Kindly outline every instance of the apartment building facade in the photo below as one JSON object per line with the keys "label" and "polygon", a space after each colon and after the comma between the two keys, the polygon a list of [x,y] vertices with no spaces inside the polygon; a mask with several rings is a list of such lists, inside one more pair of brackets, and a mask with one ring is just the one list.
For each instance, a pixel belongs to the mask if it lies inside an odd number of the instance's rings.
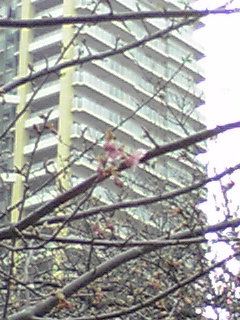
{"label": "apartment building facade", "polygon": [[[56,183],[50,183],[37,192],[30,192],[25,189],[37,190],[40,183],[44,185],[47,176],[61,170],[72,160],[71,172],[62,179],[60,188],[65,189],[89,176],[96,171],[97,163],[106,130],[113,129],[120,145],[124,145],[125,152],[131,152],[139,148],[146,150],[154,146],[149,139],[143,137],[147,131],[157,144],[164,144],[203,129],[206,125],[197,107],[204,103],[204,95],[196,85],[205,78],[197,62],[204,54],[203,50],[193,39],[193,30],[202,24],[196,22],[193,26],[172,32],[166,37],[149,42],[142,46],[105,59],[95,59],[88,63],[65,69],[57,74],[52,74],[23,86],[6,95],[2,115],[1,132],[28,103],[26,110],[3,140],[2,149],[10,151],[3,154],[3,166],[2,171],[11,186],[1,193],[5,205],[17,204],[22,198],[25,191],[26,196],[26,207],[33,207],[52,198],[56,193]],[[36,28],[19,30],[15,29],[1,29],[2,49],[0,53],[3,60],[1,75],[2,83],[10,82],[14,77],[20,77],[74,58],[89,56],[116,49],[166,27],[172,22],[162,19],[151,19],[144,21],[109,22],[100,24],[82,24],[70,26]],[[95,13],[124,12],[131,12],[136,10],[183,9],[183,5],[177,1],[152,1],[120,0],[112,2],[93,2],[86,0],[55,0],[50,2],[45,0],[19,1],[2,1],[1,7],[1,15],[11,18],[40,18],[47,19],[54,17],[91,14],[95,9]],[[149,181],[162,181],[161,187],[167,183],[168,187],[186,185],[192,181],[196,171],[193,162],[183,161],[176,155],[163,157],[151,167],[140,169],[137,179],[135,173],[130,172],[127,178],[132,194],[142,196],[145,192],[145,188]],[[106,200],[109,196],[109,185],[96,191],[99,197]],[[14,173],[15,168],[20,171],[26,166],[30,166],[27,184],[23,175]],[[111,190],[118,193],[118,188],[111,184]],[[7,200],[6,196],[11,188],[11,199]],[[38,135],[44,123],[46,128]],[[90,153],[82,152],[89,147]],[[13,220],[18,219],[18,212]]]}
{"label": "apartment building facade", "polygon": [[[198,109],[204,102],[204,96],[197,84],[204,80],[204,74],[197,62],[204,56],[204,49],[193,40],[193,33],[195,29],[202,26],[198,20],[191,25],[171,32],[135,48],[104,58],[92,59],[88,62],[65,68],[55,73],[50,73],[1,96],[0,123],[1,179],[0,203],[1,216],[3,223],[10,220],[15,223],[26,214],[95,173],[99,164],[99,156],[104,154],[103,148],[106,130],[111,130],[116,138],[116,144],[130,154],[139,149],[148,150],[156,144],[163,145],[190,135],[205,128],[205,122]],[[92,57],[115,51],[174,24],[173,20],[159,19],[147,19],[143,20],[115,21],[34,28],[12,29],[8,28],[0,30],[0,79],[3,84],[76,58]],[[205,168],[194,158],[198,153],[204,151],[204,146],[199,144],[184,152],[178,152],[165,155],[144,165],[126,171],[120,178],[123,183],[122,189],[110,179],[96,187],[82,208],[86,209],[95,205],[113,203],[162,193],[181,187],[190,185],[205,174]],[[68,0],[2,0],[0,4],[0,16],[12,19],[50,19],[54,17],[98,14],[123,13],[154,10],[180,10],[187,7],[178,0],[116,0],[112,1]],[[173,216],[167,221],[161,214],[165,209],[158,204],[150,206],[133,208],[115,214],[114,218],[119,222],[118,236],[128,239],[133,230],[136,239],[152,239],[154,235],[162,235],[165,227],[176,226],[177,217],[172,214],[171,209],[179,210],[176,203],[168,205],[167,214]],[[47,262],[48,277],[52,276],[55,265],[63,265],[63,255],[54,252],[50,257],[45,249],[43,263]],[[96,231],[96,221],[92,218],[92,229],[83,229],[82,224],[71,225],[72,234],[83,235],[84,239]],[[67,276],[75,278],[74,271],[70,270]],[[150,265],[145,278],[154,270]],[[202,194],[198,194],[195,204],[202,199]],[[31,276],[38,279],[38,275],[32,272]],[[35,264],[41,269],[40,261]],[[69,208],[64,208],[66,214]],[[150,231],[146,237],[146,230]],[[61,272],[57,275],[61,278]]]}

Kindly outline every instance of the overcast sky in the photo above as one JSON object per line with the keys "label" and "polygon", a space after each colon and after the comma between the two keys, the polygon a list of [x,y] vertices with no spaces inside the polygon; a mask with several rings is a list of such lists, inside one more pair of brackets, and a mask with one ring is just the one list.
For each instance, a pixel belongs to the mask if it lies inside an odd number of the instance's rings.
{"label": "overcast sky", "polygon": [[[211,15],[205,18],[206,27],[196,33],[197,40],[201,42],[206,51],[206,58],[202,59],[201,63],[205,70],[206,80],[202,85],[206,95],[206,103],[200,110],[205,114],[208,127],[212,127],[230,122],[240,121],[240,49],[238,31],[240,28],[240,13],[231,14]],[[209,175],[214,175],[215,171],[219,173],[230,166],[234,166],[240,162],[239,141],[240,143],[240,129],[235,129],[221,135],[215,140],[209,141],[209,151],[202,159],[210,163],[208,170]],[[209,212],[209,223],[215,223],[223,218],[220,213],[216,214],[215,205],[216,205],[213,194],[217,194],[219,199],[220,187],[219,183],[211,183],[209,186],[209,199],[205,206],[204,211]],[[236,172],[231,178],[227,177],[223,180],[223,184],[227,184],[232,178],[236,185],[229,191],[228,196],[232,199],[231,210],[232,212],[236,211],[239,204],[240,172]],[[213,9],[224,5],[226,0],[198,0],[197,9]],[[240,0],[235,0],[228,8],[236,7],[240,9]],[[217,204],[221,207],[221,202]]]}
{"label": "overcast sky", "polygon": [[[207,26],[196,33],[197,39],[206,48],[206,58],[202,59],[201,63],[205,70],[206,80],[202,85],[206,95],[206,105],[200,108],[205,115],[208,127],[212,127],[230,122],[240,121],[240,47],[239,43],[240,17],[240,13],[234,13],[232,14],[211,15],[203,19]],[[209,151],[205,157],[205,161],[210,163],[208,170],[209,175],[214,175],[215,171],[218,173],[231,166],[234,166],[240,162],[239,141],[240,143],[240,129],[235,129],[221,135],[215,140],[209,141]],[[232,211],[236,211],[239,204],[240,172],[236,172],[232,177],[226,177],[223,181],[226,185],[232,178],[235,183],[235,187],[230,190],[228,194],[232,201]],[[209,191],[209,200],[206,206],[206,211],[215,212],[215,203],[213,193],[219,194],[220,188],[219,183],[211,183]],[[227,0],[198,0],[197,9],[213,9],[221,6],[225,4]],[[209,223],[216,223],[218,219],[222,219],[221,215],[209,214]],[[240,0],[235,0],[227,8],[240,8]]]}
{"label": "overcast sky", "polygon": [[[208,127],[212,127],[230,122],[240,121],[240,48],[239,41],[240,19],[240,13],[236,13],[225,15],[212,15],[203,19],[207,26],[196,34],[197,38],[206,49],[206,57],[201,62],[205,70],[206,80],[202,85],[206,95],[206,105],[201,108],[206,117]],[[206,162],[210,161],[209,170],[209,175],[214,175],[214,171],[220,172],[226,168],[240,163],[240,153],[239,149],[240,137],[240,129],[235,129],[230,132],[225,133],[219,136],[218,139],[209,143],[209,151],[205,159]],[[224,218],[223,214],[224,209],[217,211],[215,206],[224,207],[220,205],[224,202],[221,196],[221,189],[219,183],[211,183],[209,186],[208,201],[203,207],[204,211],[208,214],[209,223],[215,223]],[[238,206],[239,206],[240,172],[238,172],[231,177],[227,177],[223,180],[223,184],[227,184],[232,179],[236,184],[228,193],[231,202],[229,204],[231,212],[239,212]],[[227,0],[198,0],[197,9],[214,9],[222,6],[226,4]],[[225,251],[223,242],[219,251],[217,245],[213,251],[213,255],[217,253],[220,259],[229,254],[229,246]],[[240,8],[240,0],[235,0],[225,8]],[[228,266],[237,273],[240,271],[240,264],[232,263]],[[210,308],[207,311],[207,315],[213,319],[216,319]],[[229,316],[222,311],[221,319],[227,320]],[[217,196],[217,204],[214,198],[215,193]]]}
{"label": "overcast sky", "polygon": [[[199,38],[206,50],[206,57],[202,62],[206,75],[206,81],[202,84],[206,95],[206,105],[201,109],[206,116],[208,126],[211,127],[229,122],[240,121],[240,101],[239,97],[240,93],[240,47],[239,42],[240,18],[240,13],[236,13],[225,15],[212,15],[205,18],[206,28],[204,28],[198,33]],[[216,165],[221,169],[227,166],[231,166],[240,162],[240,154],[238,146],[240,139],[240,129],[235,129],[231,132],[225,133],[218,139],[221,144],[212,145],[212,152],[211,157],[215,158]],[[198,3],[198,9],[213,9],[225,4],[227,0],[200,0]],[[235,0],[228,8],[236,7],[240,8],[240,0]]]}

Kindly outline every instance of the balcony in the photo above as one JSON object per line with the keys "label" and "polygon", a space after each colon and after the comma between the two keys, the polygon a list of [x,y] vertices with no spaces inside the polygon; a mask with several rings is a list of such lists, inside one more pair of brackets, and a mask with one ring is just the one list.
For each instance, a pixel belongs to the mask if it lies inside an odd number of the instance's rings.
{"label": "balcony", "polygon": [[[134,97],[130,95],[124,91],[120,88],[110,85],[111,84],[100,79],[93,74],[85,72],[76,72],[74,76],[74,85],[77,91],[79,86],[82,95],[88,95],[94,94],[95,99],[98,99],[102,106],[104,105],[108,111],[100,110],[104,107],[97,106],[98,104],[94,103],[95,107],[95,113],[101,114],[101,112],[105,113],[110,111],[112,113],[111,117],[113,118],[114,113],[114,109],[121,107],[121,119],[135,114],[134,117],[138,117],[138,121],[140,125],[150,127],[148,126],[152,124],[155,128],[157,126],[161,126],[163,130],[177,131],[177,133],[181,138],[183,135],[183,131],[177,126],[167,125],[165,130],[165,123],[164,112],[166,112],[166,107],[162,106],[161,113],[154,111],[154,109],[149,107],[146,105],[142,108],[136,113],[136,106],[137,101],[134,101]],[[194,120],[198,120],[196,117],[196,113],[193,113],[190,117]],[[156,107],[158,109],[161,102],[155,100]],[[170,103],[168,107],[173,107],[175,110],[178,107],[173,105],[175,104]],[[120,118],[115,118],[115,124],[120,123]],[[148,94],[144,99],[148,99],[152,94]],[[108,115],[104,115],[110,119]],[[90,89],[93,93],[90,93]]]}
{"label": "balcony", "polygon": [[[104,132],[109,128],[115,127],[113,123],[104,118],[100,117],[96,113],[92,112],[87,108],[83,108],[79,114],[78,120],[81,120],[81,123],[77,123],[77,122],[72,125],[71,132],[72,132],[71,139],[75,138],[77,139],[81,138],[84,131],[84,137],[93,143],[102,140],[104,136]],[[128,124],[130,125],[126,126],[130,128],[128,129],[122,126],[118,129],[117,133],[120,141],[125,145],[127,149],[131,148],[134,145],[139,147],[137,148],[150,148],[151,145],[145,140],[143,141],[138,133],[143,131],[135,125]]]}
{"label": "balcony", "polygon": [[[38,8],[37,15],[36,13],[35,18],[42,19],[40,18],[46,19],[54,17],[59,17],[63,16],[63,9],[62,0],[60,1],[55,1],[57,0],[49,2],[48,0],[48,5],[47,9],[45,11],[43,7],[41,8],[43,9]],[[51,4],[51,7],[48,7],[50,6]]]}
{"label": "balcony", "polygon": [[26,200],[25,205],[26,210],[29,210],[35,208],[44,203],[51,200],[55,197],[57,196],[57,192],[55,186],[49,186],[44,188],[36,195],[31,196]]}
{"label": "balcony", "polygon": [[57,120],[59,116],[59,111],[57,108],[57,106],[53,107],[41,110],[44,111],[41,113],[38,111],[31,113],[30,117],[27,120],[25,124],[25,128],[29,130],[31,130],[32,129],[34,125],[39,125],[43,124],[43,119],[40,118],[40,115],[43,114],[46,116],[46,115],[50,114],[49,118],[48,119],[49,122],[52,122]]}
{"label": "balcony", "polygon": [[62,0],[50,0],[52,1],[46,0],[31,0],[31,3],[36,7],[37,11],[41,11],[49,9],[50,4],[52,6],[50,7],[56,6],[62,4]]}
{"label": "balcony", "polygon": [[[57,147],[58,142],[59,142],[57,137],[52,134],[45,134],[41,139],[38,145],[36,152],[44,152],[46,157],[50,157],[49,150]],[[31,138],[28,143],[24,148],[24,155],[27,156],[31,156],[31,153],[34,151],[36,143],[36,138]],[[44,156],[43,157],[44,159]]]}
{"label": "balcony", "polygon": [[56,30],[46,35],[45,34],[34,38],[33,42],[30,45],[29,51],[32,53],[37,53],[35,52],[43,51],[45,56],[47,56],[47,52],[51,47],[55,46],[57,51],[59,51],[62,39],[62,35],[61,30]]}
{"label": "balcony", "polygon": [[35,181],[36,186],[35,187],[37,188],[41,179],[44,183],[44,180],[46,180],[48,176],[49,177],[56,173],[57,170],[56,159],[48,159],[43,161],[35,163],[31,166],[31,171],[29,179],[33,183],[34,179],[36,182]]}
{"label": "balcony", "polygon": [[[167,52],[167,46],[160,41],[156,39],[145,45],[145,49],[135,49],[125,53],[124,55],[134,63],[136,63],[141,66],[145,70],[151,72],[157,79],[161,79],[166,72],[165,68],[165,64],[169,56]],[[117,41],[115,35],[97,26],[87,28],[84,32],[89,35],[99,43],[100,41],[102,48],[95,45],[96,48],[100,48],[100,52],[104,47],[111,48],[115,47]],[[190,72],[199,81],[203,79],[203,76],[200,69],[195,62],[189,63],[182,69],[189,73]],[[200,97],[202,92],[198,89],[194,82],[194,90],[191,89],[182,82],[173,81],[174,85],[178,85],[183,90],[190,93],[195,97]],[[174,61],[177,66],[181,65],[182,61],[179,54],[175,55],[177,53],[171,52],[171,57]],[[118,27],[127,34],[130,35],[123,26],[119,24]],[[90,50],[95,53],[98,51],[91,49]],[[199,104],[203,103],[201,99]],[[182,51],[181,44],[179,46]],[[93,62],[96,64],[99,62]],[[164,80],[168,81],[166,78]],[[124,66],[121,68],[124,69]],[[92,46],[94,47],[94,43]]]}
{"label": "balcony", "polygon": [[[60,90],[60,85],[58,80],[54,81],[48,82],[43,86],[43,88],[39,90],[34,99],[34,104],[40,103],[41,105],[42,100],[44,100],[52,98],[54,96],[58,95],[58,94]],[[29,93],[28,95],[28,99],[31,97],[32,93]],[[41,107],[42,110],[44,110],[44,104],[42,104]]]}
{"label": "balcony", "polygon": [[20,102],[19,97],[18,95],[4,94],[4,98],[3,96],[0,96],[0,104],[3,104],[3,102],[10,104],[18,104]]}

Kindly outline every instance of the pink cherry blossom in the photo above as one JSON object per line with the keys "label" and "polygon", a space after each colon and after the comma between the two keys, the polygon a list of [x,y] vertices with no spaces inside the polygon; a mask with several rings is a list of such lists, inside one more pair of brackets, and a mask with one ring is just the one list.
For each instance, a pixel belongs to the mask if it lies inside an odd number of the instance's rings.
{"label": "pink cherry blossom", "polygon": [[96,223],[92,226],[92,231],[98,235],[99,236],[103,238],[104,238],[104,233],[102,229],[99,225],[100,224]]}
{"label": "pink cherry blossom", "polygon": [[123,148],[121,147],[117,147],[114,141],[112,140],[107,140],[104,145],[104,150],[108,151],[107,152],[107,158],[112,158],[110,159],[116,160],[122,157],[123,155]]}
{"label": "pink cherry blossom", "polygon": [[113,180],[116,186],[119,186],[117,187],[122,188],[124,185],[122,180],[117,176],[113,176]]}
{"label": "pink cherry blossom", "polygon": [[114,226],[112,222],[110,221],[108,221],[106,225],[106,228],[110,230],[112,232],[114,232]]}
{"label": "pink cherry blossom", "polygon": [[131,154],[129,154],[126,158],[125,162],[128,168],[129,167],[133,167],[131,166],[136,167],[138,165],[140,160],[144,157],[147,152],[147,150],[143,149],[137,149],[136,151]]}
{"label": "pink cherry blossom", "polygon": [[115,142],[112,140],[107,140],[104,145],[103,147],[105,148],[103,149],[109,152],[111,152],[115,150],[116,148]]}
{"label": "pink cherry blossom", "polygon": [[120,173],[113,170],[112,173],[112,177],[111,175],[110,179],[113,180],[114,184],[120,188],[122,188],[124,186],[123,182],[120,177],[121,177]]}
{"label": "pink cherry blossom", "polygon": [[99,177],[102,178],[104,177],[105,173],[103,164],[101,162],[98,164],[97,171],[99,173]]}

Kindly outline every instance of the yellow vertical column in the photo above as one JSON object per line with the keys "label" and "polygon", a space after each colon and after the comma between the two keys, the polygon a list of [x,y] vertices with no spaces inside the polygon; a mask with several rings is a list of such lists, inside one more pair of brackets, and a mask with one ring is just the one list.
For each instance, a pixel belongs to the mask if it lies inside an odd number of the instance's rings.
{"label": "yellow vertical column", "polygon": [[[73,95],[72,79],[73,75],[74,67],[69,68],[65,69],[61,72],[60,83],[59,111],[58,130],[59,140],[57,153],[57,157],[58,171],[63,171],[57,182],[57,186],[58,192],[68,189],[70,185],[69,181],[71,174],[70,169],[64,171],[64,167],[68,164],[70,154],[71,134],[71,126],[73,122],[73,118],[71,110]],[[64,50],[63,60],[66,61],[72,60],[74,53],[74,44],[69,45],[74,35],[74,27],[71,25],[66,25],[62,27],[62,50]],[[55,264],[53,267],[53,271],[56,278],[60,280],[64,277],[63,272],[59,270],[59,266],[61,265],[64,258],[64,253],[59,250],[55,256]],[[73,16],[75,13],[75,0],[63,0],[63,12],[64,16]],[[66,235],[67,230],[65,229],[61,231],[61,236]],[[61,208],[59,208],[59,214],[61,214]],[[64,48],[68,48],[66,52]]]}
{"label": "yellow vertical column", "polygon": [[[29,113],[27,110],[19,119],[16,123],[15,130],[14,154],[13,160],[14,166],[20,169],[22,168],[25,162],[25,158],[23,153],[24,147],[27,141],[27,136],[25,128],[25,122],[28,117]],[[29,74],[29,70],[28,65],[32,63],[31,55],[28,49],[33,37],[33,31],[30,29],[21,29],[20,33],[19,54],[19,62],[18,77],[22,77]],[[22,198],[23,190],[23,179],[21,175],[16,175],[16,180],[13,185],[12,198],[12,205],[16,204]],[[26,104],[27,100],[27,95],[31,90],[31,84],[27,82],[27,84],[20,86],[18,90],[19,102],[17,109],[17,114],[22,111]],[[34,12],[33,7],[30,0],[22,0],[22,19],[32,18],[34,16]],[[14,209],[12,215],[12,222],[17,222],[19,215],[18,209]]]}
{"label": "yellow vertical column", "polygon": [[[60,139],[58,146],[58,170],[62,170],[68,162],[69,157],[70,153],[71,133],[71,127],[73,120],[71,109],[73,94],[72,79],[74,67],[69,68],[65,69],[61,72],[60,85],[59,113],[58,132]],[[69,45],[70,42],[74,35],[74,27],[71,25],[66,25],[62,27],[62,50],[69,46],[69,47],[64,53],[63,60],[67,61],[72,59],[74,55],[74,44]],[[74,0],[63,0],[63,12],[64,16],[73,16],[75,12],[75,5]],[[58,182],[61,186],[60,190],[69,188],[69,183],[70,171],[68,170],[61,175]]]}

